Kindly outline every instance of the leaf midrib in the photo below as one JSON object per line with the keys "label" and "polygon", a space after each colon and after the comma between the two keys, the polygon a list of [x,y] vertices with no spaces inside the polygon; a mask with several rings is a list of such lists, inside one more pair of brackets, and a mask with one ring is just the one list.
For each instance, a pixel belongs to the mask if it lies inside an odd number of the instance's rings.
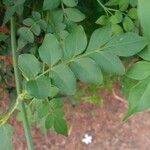
{"label": "leaf midrib", "polygon": [[[97,52],[98,54],[98,52],[112,47],[123,46],[129,44],[133,44],[139,42],[144,41],[144,39],[141,39],[137,40],[133,42],[126,42],[119,44],[115,44],[114,46],[114,44],[110,46],[107,46],[108,43],[107,42],[106,46],[102,47],[99,48],[94,50],[87,53],[86,54],[86,50],[84,54],[76,56],[77,57],[74,57],[71,59],[65,62],[66,61],[63,62],[64,64],[68,64],[77,60],[77,59],[81,59],[82,58],[90,55]],[[43,75],[47,73],[47,72],[52,70],[59,65],[62,64],[62,62],[60,62],[61,63],[57,63],[56,65],[51,66],[51,68],[49,68],[49,69],[44,72],[46,73],[43,73]]]}

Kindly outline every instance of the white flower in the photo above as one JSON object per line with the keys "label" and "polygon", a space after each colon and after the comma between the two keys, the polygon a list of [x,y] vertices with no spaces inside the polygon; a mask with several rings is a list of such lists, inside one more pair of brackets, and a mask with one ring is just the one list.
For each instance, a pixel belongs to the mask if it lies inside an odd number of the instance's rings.
{"label": "white flower", "polygon": [[83,139],[82,140],[83,143],[87,144],[87,145],[92,143],[92,136],[91,136],[87,134],[85,134]]}

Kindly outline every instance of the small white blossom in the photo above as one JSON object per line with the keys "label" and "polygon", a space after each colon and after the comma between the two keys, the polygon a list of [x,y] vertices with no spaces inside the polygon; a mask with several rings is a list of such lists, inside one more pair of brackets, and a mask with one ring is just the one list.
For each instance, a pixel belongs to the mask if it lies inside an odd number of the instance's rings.
{"label": "small white blossom", "polygon": [[92,136],[91,136],[87,134],[85,134],[83,139],[82,140],[83,143],[87,144],[87,145],[92,143]]}

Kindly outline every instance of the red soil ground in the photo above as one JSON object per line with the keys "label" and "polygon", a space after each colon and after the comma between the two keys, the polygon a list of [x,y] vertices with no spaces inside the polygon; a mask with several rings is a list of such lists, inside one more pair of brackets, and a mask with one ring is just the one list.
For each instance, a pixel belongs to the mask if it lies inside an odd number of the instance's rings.
{"label": "red soil ground", "polygon": [[[104,107],[102,108],[87,103],[81,100],[81,104],[73,108],[70,104],[65,104],[65,110],[67,118],[68,123],[72,126],[71,134],[66,138],[62,136],[55,133],[49,132],[47,136],[42,135],[39,130],[34,128],[32,133],[36,150],[150,150],[150,112],[138,114],[132,118],[126,123],[123,123],[121,120],[123,116],[127,109],[126,104],[121,101],[115,96],[111,93],[106,90],[101,90],[100,94],[104,99]],[[15,128],[15,133],[14,138],[15,150],[27,150],[25,142],[25,138],[23,132],[23,130],[19,123],[14,120],[11,121]],[[82,138],[84,137],[85,133],[87,133],[93,137],[93,140],[91,144],[87,145],[82,142]],[[116,91],[120,93],[120,89]]]}

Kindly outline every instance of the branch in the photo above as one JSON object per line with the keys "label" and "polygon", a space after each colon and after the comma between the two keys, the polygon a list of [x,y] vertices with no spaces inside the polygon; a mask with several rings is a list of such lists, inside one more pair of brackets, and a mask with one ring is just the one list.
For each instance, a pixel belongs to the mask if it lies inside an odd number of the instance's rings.
{"label": "branch", "polygon": [[[12,50],[13,64],[15,77],[16,85],[17,95],[19,96],[21,94],[22,90],[20,77],[20,73],[18,67],[18,56],[17,51],[16,38],[15,25],[15,21],[13,17],[11,19],[11,44]],[[28,148],[29,150],[33,150],[34,148],[33,149],[33,144],[32,139],[31,132],[28,120],[26,111],[25,104],[23,101],[20,101],[21,105],[21,110],[22,114],[23,124],[25,132],[25,135],[27,140]]]}

